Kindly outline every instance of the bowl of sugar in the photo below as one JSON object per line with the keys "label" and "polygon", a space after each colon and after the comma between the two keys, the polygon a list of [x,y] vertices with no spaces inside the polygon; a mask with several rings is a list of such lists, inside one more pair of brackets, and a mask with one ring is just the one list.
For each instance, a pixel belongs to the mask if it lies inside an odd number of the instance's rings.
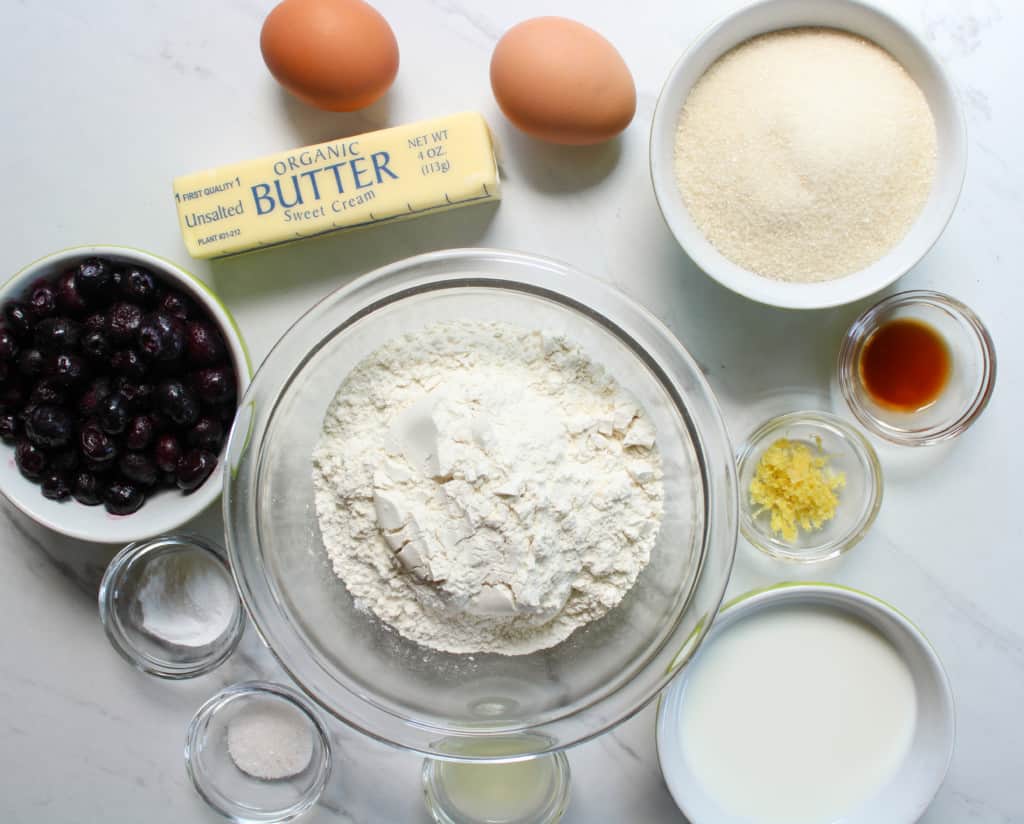
{"label": "bowl of sugar", "polygon": [[944,779],[953,752],[955,725],[952,691],[939,657],[919,629],[897,609],[866,593],[829,583],[784,583],[742,595],[724,607],[699,653],[663,695],[658,711],[657,744],[662,772],[674,800],[692,824],[804,824],[834,820],[847,824],[885,824],[915,821],[924,813]]}
{"label": "bowl of sugar", "polygon": [[722,285],[755,301],[784,308],[813,309],[848,304],[885,288],[911,269],[934,245],[950,219],[961,191],[966,165],[966,127],[960,105],[948,76],[922,40],[896,17],[857,0],[762,0],[727,16],[704,32],[674,65],[662,89],[652,122],[650,149],[651,176],[657,200],[670,231],[697,266]]}

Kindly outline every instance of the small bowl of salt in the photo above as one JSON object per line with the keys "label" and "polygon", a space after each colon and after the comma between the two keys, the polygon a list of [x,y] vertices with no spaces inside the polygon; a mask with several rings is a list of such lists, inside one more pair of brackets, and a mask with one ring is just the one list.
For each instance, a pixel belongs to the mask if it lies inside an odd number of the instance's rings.
{"label": "small bowl of salt", "polygon": [[186,767],[197,792],[215,810],[233,822],[275,824],[292,820],[316,804],[326,785],[331,769],[331,744],[323,724],[310,704],[296,692],[284,686],[267,682],[251,681],[230,686],[208,700],[197,712],[188,729],[185,750]]}
{"label": "small bowl of salt", "polygon": [[184,679],[210,672],[224,662],[236,648],[245,627],[244,612],[222,548],[203,538],[192,535],[172,535],[130,544],[115,556],[107,568],[99,590],[99,606],[102,623],[113,646],[132,665],[147,673],[168,679]]}

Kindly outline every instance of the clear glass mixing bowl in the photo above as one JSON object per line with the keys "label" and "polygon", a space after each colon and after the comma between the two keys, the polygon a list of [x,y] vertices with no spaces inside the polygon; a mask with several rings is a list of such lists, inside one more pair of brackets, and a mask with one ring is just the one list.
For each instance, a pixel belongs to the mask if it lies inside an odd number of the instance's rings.
{"label": "clear glass mixing bowl", "polygon": [[[702,639],[721,602],[736,551],[738,498],[733,454],[717,404],[698,367],[673,335],[649,313],[612,288],[560,263],[513,252],[468,249],[426,254],[383,267],[328,296],[298,321],[271,351],[245,395],[230,439],[223,500],[229,556],[241,595],[260,636],[299,686],[327,711],[374,738],[435,757],[457,760],[516,760],[564,748],[606,731],[644,707],[689,658],[675,658],[688,638]],[[311,458],[325,412],[343,378],[364,357],[393,337],[433,323],[454,320],[501,321],[565,334],[606,367],[643,405],[655,426],[665,471],[665,515],[650,563],[621,605],[553,648],[523,656],[459,655],[437,652],[404,639],[367,613],[356,609],[343,583],[333,574],[319,532],[313,496]],[[504,740],[519,742],[505,752],[493,742]]]}

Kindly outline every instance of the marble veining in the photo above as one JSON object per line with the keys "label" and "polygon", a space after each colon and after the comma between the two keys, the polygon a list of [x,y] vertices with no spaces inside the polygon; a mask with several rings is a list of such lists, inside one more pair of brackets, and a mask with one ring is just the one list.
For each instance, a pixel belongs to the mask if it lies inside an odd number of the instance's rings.
{"label": "marble veining", "polygon": [[[694,268],[664,227],[647,178],[647,130],[665,73],[694,36],[742,0],[631,6],[607,0],[513,3],[490,0],[373,0],[395,28],[403,54],[398,82],[386,98],[362,114],[313,112],[282,93],[262,66],[258,29],[275,0],[154,0],[144,3],[21,0],[6,5],[0,66],[7,81],[0,172],[7,229],[0,250],[0,274],[66,245],[101,242],[132,244],[181,263],[214,286],[234,312],[258,362],[295,318],[330,291],[368,270],[406,255],[465,244],[510,247],[559,258],[606,279],[649,307],[688,346],[717,392],[734,439],[785,399],[826,403],[835,347],[846,325],[865,304],[803,315],[757,306],[720,288]],[[986,417],[953,448],[918,464],[886,466],[890,480],[878,523],[863,544],[839,563],[804,571],[770,563],[741,541],[730,594],[786,578],[833,580],[870,591],[894,603],[923,628],[950,672],[958,707],[958,743],[948,778],[922,820],[926,824],[1024,822],[1024,794],[1020,790],[1024,656],[1024,558],[1019,510],[1020,407],[1024,404],[1020,208],[1024,179],[1018,159],[1024,126],[1019,77],[1024,5],[1012,0],[873,0],[918,28],[950,70],[965,103],[970,135],[969,177],[957,212],[935,249],[898,286],[945,290],[973,306],[991,328],[999,353],[1000,381]],[[288,679],[250,628],[233,658],[215,673],[182,684],[158,681],[131,669],[108,645],[96,615],[95,590],[115,547],[82,544],[52,535],[7,505],[0,507],[0,598],[5,614],[0,640],[0,819],[7,824],[220,822],[191,789],[181,755],[186,725],[198,706],[224,685],[251,678]],[[498,208],[468,210],[212,264],[189,261],[179,237],[169,190],[173,176],[288,147],[465,109],[480,109],[493,126],[502,155],[506,197]],[[632,126],[613,144],[578,151],[544,145],[514,132],[490,96],[488,68],[491,46],[508,26],[535,14],[563,14],[592,25],[613,40],[636,75],[639,111]],[[684,823],[662,780],[654,747],[654,704],[615,730],[570,752],[574,797],[565,824]],[[335,773],[320,805],[304,820],[313,824],[427,824],[419,789],[420,759],[378,743],[331,719]],[[223,530],[217,507],[189,526],[212,537]]]}

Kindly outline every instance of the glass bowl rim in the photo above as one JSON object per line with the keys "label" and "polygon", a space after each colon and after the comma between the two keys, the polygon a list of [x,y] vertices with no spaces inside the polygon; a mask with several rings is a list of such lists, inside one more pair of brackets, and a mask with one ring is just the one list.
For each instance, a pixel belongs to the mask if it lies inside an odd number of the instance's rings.
{"label": "glass bowl rim", "polygon": [[[210,807],[231,820],[241,820],[232,812],[223,808],[220,803],[212,798],[199,780],[199,771],[193,755],[200,749],[197,744],[201,729],[223,708],[234,702],[258,695],[271,695],[286,702],[300,712],[308,721],[321,746],[321,757],[316,767],[317,774],[309,789],[300,800],[274,818],[259,818],[260,824],[273,824],[292,820],[316,804],[325,789],[332,770],[333,760],[333,748],[324,723],[309,702],[298,692],[282,684],[261,680],[249,680],[227,686],[205,701],[194,714],[187,729],[184,750],[186,769],[195,790]],[[276,815],[275,811],[270,811],[267,815]]]}
{"label": "glass bowl rim", "polygon": [[827,429],[838,435],[866,471],[868,505],[863,514],[845,533],[820,545],[801,550],[788,549],[784,541],[769,538],[753,526],[745,490],[740,490],[740,530],[745,539],[757,549],[775,559],[803,564],[808,564],[834,559],[847,552],[862,540],[873,524],[880,509],[884,495],[884,480],[880,461],[874,448],[863,434],[838,416],[822,411],[807,410],[786,413],[767,420],[748,435],[737,454],[738,477],[743,477],[743,469],[767,439],[782,429],[797,424],[808,424],[821,429]]}
{"label": "glass bowl rim", "polygon": [[114,610],[114,601],[124,574],[135,564],[150,554],[173,547],[198,549],[208,555],[223,569],[229,581],[234,581],[225,549],[210,539],[188,532],[177,532],[130,543],[121,549],[109,563],[102,578],[98,593],[100,619],[110,644],[128,663],[145,673],[170,680],[182,680],[206,674],[216,669],[227,660],[239,644],[245,629],[245,609],[236,587],[232,584],[232,591],[238,606],[231,624],[217,640],[211,643],[209,653],[190,665],[173,665],[159,661],[139,650],[132,644]]}
{"label": "glass bowl rim", "polygon": [[[261,456],[257,453],[246,467],[242,460],[263,437],[288,386],[324,343],[300,344],[303,332],[330,325],[329,337],[380,308],[415,294],[464,286],[512,289],[550,299],[580,312],[614,334],[658,375],[667,393],[673,394],[691,439],[704,489],[704,531],[698,569],[688,601],[712,599],[703,616],[712,619],[722,600],[736,551],[738,498],[732,448],[718,404],[702,372],[676,337],[650,312],[612,286],[563,263],[531,254],[498,249],[464,248],[422,254],[385,265],[332,292],[304,314],[277,342],[253,378],[230,436],[222,502],[228,551],[236,583],[257,634],[299,688],[324,710],[367,736],[387,744],[449,760],[509,760],[506,756],[466,757],[436,751],[438,736],[481,734],[464,727],[445,728],[391,711],[360,694],[321,667],[289,621],[261,561],[253,495],[246,494],[257,486]],[[572,711],[513,727],[502,727],[500,734],[558,728],[571,733],[530,754],[552,752],[591,739],[637,713],[658,694],[681,663],[672,664],[680,641],[671,634],[638,667],[638,673],[656,672],[658,676],[644,680],[642,689],[631,689],[633,678],[593,703],[583,697]],[[617,701],[626,705],[615,709],[612,720],[594,709]],[[694,383],[685,405],[678,384],[684,380]],[[702,640],[711,622],[707,619],[694,630]],[[678,622],[687,614],[686,608],[679,611]],[[257,544],[250,552],[247,540]]]}
{"label": "glass bowl rim", "polygon": [[[949,295],[934,290],[907,290],[890,295],[870,307],[858,316],[844,336],[837,360],[837,377],[841,392],[848,407],[859,423],[875,435],[891,443],[910,446],[931,446],[955,439],[973,425],[988,405],[994,390],[997,372],[997,357],[994,343],[986,326],[970,307]],[[879,326],[879,319],[885,314],[901,307],[927,304],[944,311],[963,323],[973,333],[981,353],[981,378],[977,392],[965,409],[953,420],[919,431],[906,430],[887,424],[869,411],[861,401],[856,388],[859,382],[857,358],[864,343]]]}

